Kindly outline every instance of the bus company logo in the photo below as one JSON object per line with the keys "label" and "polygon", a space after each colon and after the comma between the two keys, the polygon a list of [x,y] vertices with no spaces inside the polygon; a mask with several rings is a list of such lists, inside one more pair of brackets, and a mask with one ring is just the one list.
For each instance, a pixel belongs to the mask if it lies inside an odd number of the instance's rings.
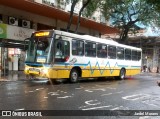
{"label": "bus company logo", "polygon": [[12,116],[11,113],[12,115],[11,111],[2,111],[2,116]]}
{"label": "bus company logo", "polygon": [[70,65],[72,65],[78,61],[76,60],[78,59],[74,58],[73,59],[69,61]]}

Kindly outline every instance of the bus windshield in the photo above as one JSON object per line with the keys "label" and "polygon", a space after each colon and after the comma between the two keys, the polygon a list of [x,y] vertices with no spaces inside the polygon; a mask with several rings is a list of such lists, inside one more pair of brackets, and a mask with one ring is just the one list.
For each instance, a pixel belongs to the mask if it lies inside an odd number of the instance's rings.
{"label": "bus windshield", "polygon": [[43,63],[52,63],[50,62],[54,60],[52,59],[53,57],[52,47],[50,47],[54,44],[52,44],[53,38],[43,37],[34,37],[30,39],[27,52],[26,57],[26,62]]}
{"label": "bus windshield", "polygon": [[29,43],[26,58],[26,62],[29,63],[49,63],[60,62],[64,62],[68,60],[70,52],[70,48],[69,41],[66,40],[69,38],[65,37],[61,37],[60,35],[55,35],[55,37],[54,38],[44,37],[32,37],[29,41]]}

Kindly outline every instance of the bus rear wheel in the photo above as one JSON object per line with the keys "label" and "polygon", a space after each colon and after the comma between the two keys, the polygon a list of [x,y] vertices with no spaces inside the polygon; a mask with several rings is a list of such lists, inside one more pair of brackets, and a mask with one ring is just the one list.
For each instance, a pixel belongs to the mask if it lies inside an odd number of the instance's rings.
{"label": "bus rear wheel", "polygon": [[72,69],[70,75],[70,79],[68,80],[72,83],[74,83],[78,82],[79,75],[77,70],[76,69]]}
{"label": "bus rear wheel", "polygon": [[125,78],[125,76],[126,72],[124,68],[120,70],[119,78],[120,80],[124,80]]}

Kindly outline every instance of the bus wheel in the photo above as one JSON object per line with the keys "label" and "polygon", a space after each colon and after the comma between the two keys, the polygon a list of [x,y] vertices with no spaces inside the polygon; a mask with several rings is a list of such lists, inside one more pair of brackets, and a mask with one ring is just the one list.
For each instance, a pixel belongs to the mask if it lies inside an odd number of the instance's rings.
{"label": "bus wheel", "polygon": [[70,75],[70,79],[69,79],[71,83],[76,83],[78,81],[79,75],[77,70],[76,69],[72,69]]}
{"label": "bus wheel", "polygon": [[126,72],[124,68],[120,70],[119,79],[124,80],[125,78],[125,76]]}

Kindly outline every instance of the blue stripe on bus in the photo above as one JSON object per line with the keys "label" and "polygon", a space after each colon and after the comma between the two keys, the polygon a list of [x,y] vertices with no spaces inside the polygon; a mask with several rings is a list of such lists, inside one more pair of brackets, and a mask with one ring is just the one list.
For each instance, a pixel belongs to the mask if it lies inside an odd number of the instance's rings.
{"label": "blue stripe on bus", "polygon": [[[125,67],[125,68],[129,66],[127,65],[118,65],[117,61],[113,67],[112,69],[109,61],[108,61],[103,69],[101,69],[99,64],[98,61],[97,61],[94,67],[98,67],[99,71],[100,69],[101,76],[103,74],[105,70],[103,70],[107,68],[105,67],[109,67],[109,68],[111,75],[114,71],[114,69],[117,65],[117,67]],[[92,75],[94,72],[95,68],[91,68],[94,66],[92,66],[90,60],[87,64],[83,64],[77,63],[78,64],[74,63],[76,64],[65,63],[59,62],[54,65],[69,65],[80,66],[84,66],[85,69],[88,65],[90,67],[91,73]],[[24,63],[27,65],[36,66],[40,66],[51,67],[51,65],[47,64],[32,63]],[[139,68],[142,66],[131,66],[131,67],[135,68]]]}
{"label": "blue stripe on bus", "polygon": [[[109,61],[108,61],[103,69],[102,69],[101,69],[99,64],[97,61],[94,67],[98,67],[99,71],[100,69],[101,76],[103,74],[105,70],[104,69],[106,69],[107,65],[108,66],[111,74],[114,72],[114,68],[117,66],[118,67],[125,67],[125,68],[130,66],[127,65],[118,65],[117,61],[113,67],[112,69]],[[94,73],[94,69],[96,68],[91,68],[94,66],[92,66],[90,61],[86,64],[78,64],[80,63],[75,64],[77,63],[73,64],[75,66],[84,66],[86,68],[88,65],[90,67],[91,73],[92,75]],[[71,65],[70,63],[56,63],[59,65]],[[139,68],[142,66],[131,66],[133,68]]]}

